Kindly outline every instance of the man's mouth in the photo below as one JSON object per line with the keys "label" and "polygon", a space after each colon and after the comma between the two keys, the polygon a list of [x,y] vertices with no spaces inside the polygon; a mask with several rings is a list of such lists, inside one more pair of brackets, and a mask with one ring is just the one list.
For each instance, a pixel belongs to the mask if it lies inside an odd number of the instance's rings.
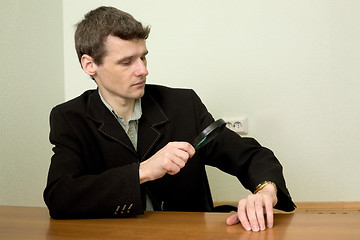
{"label": "man's mouth", "polygon": [[147,81],[142,81],[138,82],[132,85],[135,86],[144,86],[146,82]]}

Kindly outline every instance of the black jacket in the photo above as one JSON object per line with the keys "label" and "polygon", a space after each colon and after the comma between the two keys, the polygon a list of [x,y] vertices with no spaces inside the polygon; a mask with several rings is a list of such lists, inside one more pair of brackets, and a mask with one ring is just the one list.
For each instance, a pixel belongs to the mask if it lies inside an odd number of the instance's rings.
{"label": "black jacket", "polygon": [[127,135],[116,119],[101,101],[97,90],[89,90],[78,97],[55,107],[50,114],[50,141],[54,146],[44,197],[52,218],[95,218],[126,217],[144,213],[145,191],[150,197],[156,210],[179,211],[213,211],[213,204],[204,165],[210,165],[237,177],[246,189],[253,191],[258,184],[266,180],[274,181],[278,188],[278,209],[289,211],[294,210],[294,205],[286,188],[282,172],[282,167],[271,151],[262,147],[253,138],[241,138],[238,134],[226,129],[210,143],[198,151],[178,174],[165,176],[155,181],[139,184],[139,163],[149,158],[171,141],[186,141],[192,143],[195,137],[214,120],[193,90],[175,89],[153,85],[146,85],[145,94],[142,99],[142,116],[139,121],[137,152],[133,147]]}

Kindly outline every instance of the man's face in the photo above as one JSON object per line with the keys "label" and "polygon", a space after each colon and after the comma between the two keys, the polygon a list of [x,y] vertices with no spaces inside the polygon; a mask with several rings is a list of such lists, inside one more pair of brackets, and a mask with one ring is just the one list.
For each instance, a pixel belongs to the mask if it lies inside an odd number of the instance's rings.
{"label": "man's face", "polygon": [[107,101],[121,101],[124,103],[140,98],[144,95],[144,91],[146,80],[146,76],[148,75],[146,57],[148,52],[146,46],[145,40],[140,39],[132,40],[124,40],[110,35],[105,42],[106,53],[101,65],[95,65],[95,74],[93,75],[102,94]]}

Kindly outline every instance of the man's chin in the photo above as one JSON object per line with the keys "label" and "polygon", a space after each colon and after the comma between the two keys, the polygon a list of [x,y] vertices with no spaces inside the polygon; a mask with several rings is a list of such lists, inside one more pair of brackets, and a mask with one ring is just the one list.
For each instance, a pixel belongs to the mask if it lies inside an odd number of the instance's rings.
{"label": "man's chin", "polygon": [[143,87],[143,88],[138,90],[134,96],[135,99],[138,99],[144,96],[145,91],[145,87]]}

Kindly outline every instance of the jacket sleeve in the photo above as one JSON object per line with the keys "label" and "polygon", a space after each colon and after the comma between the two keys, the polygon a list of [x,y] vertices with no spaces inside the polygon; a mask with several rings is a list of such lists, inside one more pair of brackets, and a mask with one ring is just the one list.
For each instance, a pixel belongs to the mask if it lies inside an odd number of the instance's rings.
{"label": "jacket sleeve", "polygon": [[53,154],[49,170],[47,185],[44,191],[44,199],[52,217],[56,219],[81,218],[126,217],[144,213],[142,205],[138,171],[139,171],[139,165],[135,163],[102,171],[102,167],[92,163],[92,168],[85,167],[85,163],[93,160],[84,158],[89,155],[83,152],[89,150],[82,147],[75,131],[74,127],[59,108],[55,107],[50,114],[50,142],[54,145],[53,150]]}
{"label": "jacket sleeve", "polygon": [[[229,129],[225,128],[220,134],[204,147],[199,150],[200,153],[205,160],[205,164],[215,167],[229,174],[237,177],[245,188],[253,192],[258,184],[267,181],[271,181],[275,183],[278,189],[278,202],[275,208],[286,211],[291,211],[295,209],[295,205],[292,200],[285,183],[282,166],[271,150],[261,146],[254,138],[244,138]],[[197,121],[199,124],[199,132],[214,120],[194,91],[193,96]]]}

